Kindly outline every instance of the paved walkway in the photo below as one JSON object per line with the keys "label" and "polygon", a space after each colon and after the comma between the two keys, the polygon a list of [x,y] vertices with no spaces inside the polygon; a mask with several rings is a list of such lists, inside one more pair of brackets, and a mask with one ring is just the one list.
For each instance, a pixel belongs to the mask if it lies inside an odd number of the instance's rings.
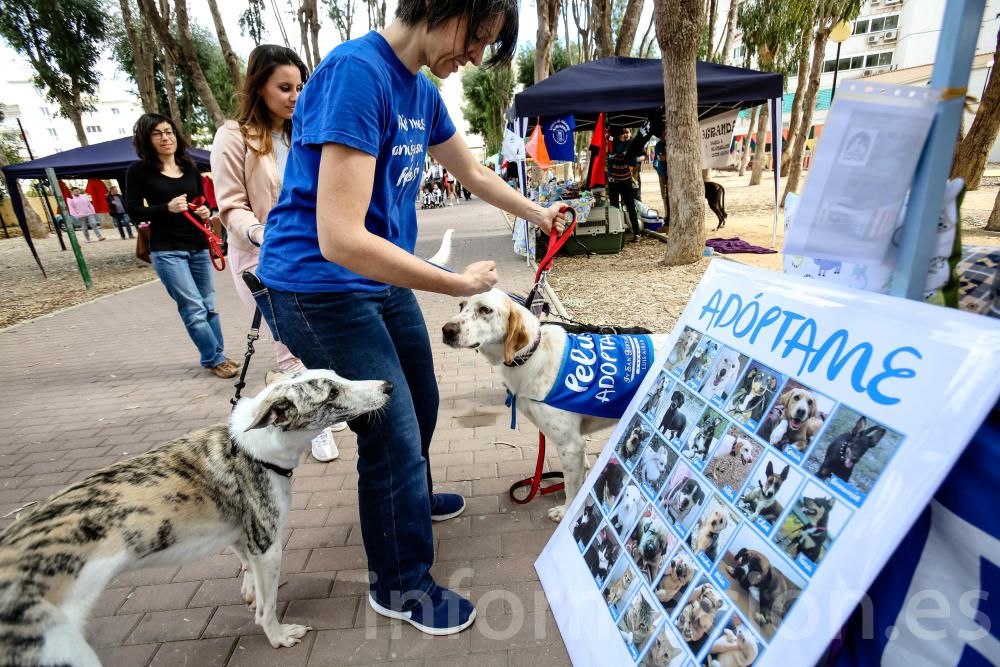
{"label": "paved walkway", "polygon": [[[358,523],[355,468],[356,444],[350,432],[338,438],[342,458],[326,465],[308,459],[297,470],[285,544],[278,618],[315,627],[298,647],[272,650],[239,597],[238,561],[228,552],[181,567],[154,568],[123,574],[101,596],[90,621],[88,635],[107,666],[324,665],[475,665],[481,667],[569,663],[532,565],[554,528],[544,512],[557,501],[539,498],[527,508],[513,506],[505,495],[509,484],[533,472],[538,433],[523,419],[518,433],[510,430],[499,373],[473,352],[452,350],[440,343],[440,326],[456,310],[456,301],[427,293],[419,298],[433,341],[442,405],[431,460],[437,487],[462,492],[468,499],[465,515],[435,526],[437,549],[436,580],[464,592],[478,602],[479,618],[472,629],[450,638],[429,638],[402,624],[375,617],[364,602],[366,565]],[[0,517],[50,495],[95,470],[227,417],[232,385],[202,370],[174,307],[158,281],[0,332],[2,407],[0,411]],[[476,259],[495,259],[500,267],[501,288],[526,292],[533,274],[511,251],[510,233],[498,212],[476,201],[444,210],[421,212],[418,255],[434,254],[445,229],[455,227],[451,265],[459,268]],[[249,317],[236,297],[228,271],[218,277],[219,306],[230,357],[242,358]],[[259,344],[246,393],[258,391],[273,360],[269,344]],[[595,438],[590,447],[596,453],[604,440]],[[0,519],[0,530],[14,519]]]}

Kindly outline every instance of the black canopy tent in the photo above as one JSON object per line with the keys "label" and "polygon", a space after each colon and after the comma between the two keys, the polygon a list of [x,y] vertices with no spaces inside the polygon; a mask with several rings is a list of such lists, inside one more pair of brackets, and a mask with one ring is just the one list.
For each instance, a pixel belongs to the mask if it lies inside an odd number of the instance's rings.
{"label": "black canopy tent", "polygon": [[[514,122],[518,134],[524,138],[537,119],[572,114],[578,131],[593,129],[599,114],[604,113],[608,127],[636,126],[652,120],[653,135],[660,135],[664,110],[664,76],[662,59],[611,57],[566,68],[517,94],[507,116]],[[699,119],[705,119],[725,112],[769,103],[770,111],[776,202],[779,188],[782,119],[783,75],[699,61],[696,70]],[[776,207],[773,234],[777,225],[777,211]]]}
{"label": "black canopy tent", "polygon": [[[45,169],[52,168],[58,178],[97,178],[118,180],[123,190],[127,168],[138,159],[129,137],[72,149],[28,162],[2,167],[13,210],[25,238],[41,269],[41,264],[27,228],[18,181],[25,179],[46,179]],[[189,148],[188,155],[203,172],[209,170],[209,151]]]}

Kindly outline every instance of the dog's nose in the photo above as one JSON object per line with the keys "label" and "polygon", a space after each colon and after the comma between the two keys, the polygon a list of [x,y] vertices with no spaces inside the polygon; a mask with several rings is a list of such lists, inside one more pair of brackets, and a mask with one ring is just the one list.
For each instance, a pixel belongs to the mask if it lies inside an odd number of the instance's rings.
{"label": "dog's nose", "polygon": [[459,334],[460,328],[458,324],[453,322],[448,322],[442,327],[443,337],[445,342],[455,340]]}
{"label": "dog's nose", "polygon": [[390,396],[395,388],[392,383],[388,381],[384,381],[383,386],[383,391],[386,396]]}

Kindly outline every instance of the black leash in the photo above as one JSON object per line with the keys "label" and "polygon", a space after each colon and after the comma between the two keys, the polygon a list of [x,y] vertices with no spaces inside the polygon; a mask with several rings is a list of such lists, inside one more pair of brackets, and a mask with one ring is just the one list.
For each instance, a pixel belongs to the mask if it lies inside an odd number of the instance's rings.
{"label": "black leash", "polygon": [[[240,399],[242,390],[246,385],[245,378],[248,371],[251,359],[255,351],[255,343],[259,338],[259,332],[262,316],[259,306],[255,309],[252,319],[251,327],[247,335],[247,349],[245,353],[240,375],[235,385],[235,395],[230,401],[234,408]],[[266,292],[266,288],[253,273],[246,271],[241,275],[254,298]]]}

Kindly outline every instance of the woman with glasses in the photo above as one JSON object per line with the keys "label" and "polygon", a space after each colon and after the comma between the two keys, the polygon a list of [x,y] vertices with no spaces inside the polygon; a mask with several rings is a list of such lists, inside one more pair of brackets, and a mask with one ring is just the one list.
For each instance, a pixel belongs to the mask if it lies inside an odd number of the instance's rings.
{"label": "woman with glasses", "polygon": [[[204,195],[200,173],[187,154],[187,144],[172,120],[160,114],[148,113],[139,118],[133,128],[133,145],[140,159],[128,167],[126,179],[127,211],[133,220],[150,222],[150,256],[153,267],[168,293],[175,302],[184,325],[199,352],[201,365],[220,378],[232,378],[238,373],[239,365],[226,357],[219,315],[215,308],[214,272],[205,234],[184,214],[197,197]],[[190,212],[205,222],[210,216],[210,210],[202,204]]]}

